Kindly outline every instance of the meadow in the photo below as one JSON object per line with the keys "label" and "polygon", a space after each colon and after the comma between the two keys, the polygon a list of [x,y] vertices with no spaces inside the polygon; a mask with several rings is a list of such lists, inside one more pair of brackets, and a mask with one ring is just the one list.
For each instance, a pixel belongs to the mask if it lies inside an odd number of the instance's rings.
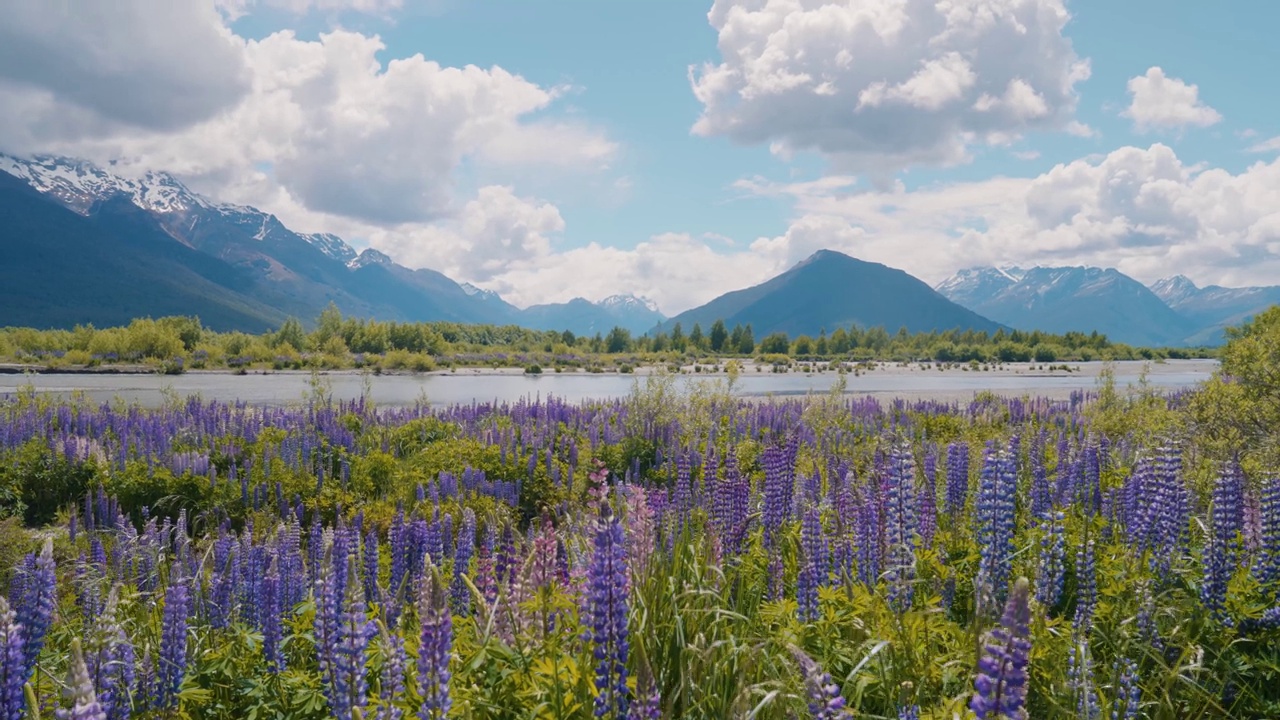
{"label": "meadow", "polygon": [[163,408],[44,399],[27,393],[0,404],[0,584],[0,718],[670,718],[1187,718],[1280,716],[1280,468],[1280,313],[1279,307],[1232,333],[1219,376],[1194,392],[1122,394],[1111,382],[1061,401],[979,395],[969,402],[880,401],[835,395],[768,402],[735,400],[721,378],[682,387],[660,373],[638,381],[632,396],[610,401],[390,407],[328,401],[321,393],[283,409],[175,398]]}

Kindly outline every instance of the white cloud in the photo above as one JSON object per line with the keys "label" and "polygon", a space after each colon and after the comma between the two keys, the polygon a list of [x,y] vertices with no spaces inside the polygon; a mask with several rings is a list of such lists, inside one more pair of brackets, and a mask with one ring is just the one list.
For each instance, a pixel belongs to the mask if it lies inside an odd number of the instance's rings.
{"label": "white cloud", "polygon": [[1222,118],[1221,113],[1198,100],[1198,85],[1188,84],[1177,78],[1168,77],[1160,67],[1152,66],[1144,75],[1131,78],[1126,85],[1132,98],[1131,105],[1120,114],[1133,120],[1136,129],[1143,132],[1154,129],[1179,129],[1190,126],[1207,127],[1218,123]]}
{"label": "white cloud", "polygon": [[1061,0],[969,0],[960,3],[929,0],[869,0],[857,3],[787,0],[717,0],[707,17],[719,35],[720,62],[690,69],[690,81],[704,111],[692,129],[699,135],[722,135],[743,144],[768,144],[777,155],[813,150],[834,159],[839,167],[882,174],[920,163],[955,163],[967,158],[967,148],[976,143],[1007,143],[1029,130],[1070,130],[1076,102],[1075,85],[1089,76],[1089,64],[1077,57],[1063,31],[1069,17]]}
{"label": "white cloud", "polygon": [[903,191],[839,194],[822,189],[796,195],[797,219],[788,234],[752,245],[795,260],[821,245],[907,270],[932,283],[961,267],[1002,262],[1114,266],[1145,281],[1184,271],[1202,281],[1229,284],[1274,284],[1280,275],[1280,161],[1257,163],[1238,174],[1186,165],[1166,145],[1156,144],[1148,148],[1122,147],[1104,156],[1059,165],[1036,178],[1001,178]]}
{"label": "white cloud", "polygon": [[[232,20],[250,13],[256,8],[265,7],[277,9],[301,15],[314,11],[325,12],[338,12],[349,11],[366,14],[383,15],[402,8],[406,5],[405,0],[213,0],[220,10]],[[409,0],[421,4],[425,4],[424,0]]]}
{"label": "white cloud", "polygon": [[1248,148],[1248,151],[1252,153],[1271,153],[1280,152],[1280,135],[1270,139],[1256,143]]}
{"label": "white cloud", "polygon": [[[15,152],[49,151],[172,171],[216,198],[236,194],[238,201],[276,211],[269,201],[283,192],[310,211],[388,225],[439,219],[456,212],[454,180],[457,168],[470,161],[490,168],[539,166],[593,171],[608,167],[619,147],[585,122],[543,118],[564,89],[542,87],[499,67],[444,67],[419,55],[379,62],[387,47],[379,38],[339,29],[308,42],[285,30],[251,42],[233,37],[232,67],[243,66],[249,80],[244,96],[207,119],[167,132],[125,127],[94,134],[64,118],[65,132],[46,138],[60,123],[35,126],[29,120],[58,116],[67,103],[64,95],[0,97],[0,106],[11,108],[10,121],[24,120],[25,143],[17,131],[0,135]],[[226,32],[211,9],[201,20],[219,37]],[[169,62],[158,46],[146,60],[163,67]]]}
{"label": "white cloud", "polygon": [[225,29],[212,5],[206,2],[156,2],[136,0],[103,3],[32,0],[14,0],[4,5],[4,22],[0,24],[0,145],[10,148],[88,135],[103,136],[126,129],[143,128],[149,131],[172,131],[209,118],[240,101],[250,86],[241,43]]}

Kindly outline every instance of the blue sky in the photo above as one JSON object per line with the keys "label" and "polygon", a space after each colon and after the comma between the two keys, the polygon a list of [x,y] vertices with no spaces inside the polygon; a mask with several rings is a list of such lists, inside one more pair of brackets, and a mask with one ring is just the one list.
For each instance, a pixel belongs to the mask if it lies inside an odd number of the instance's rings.
{"label": "blue sky", "polygon": [[1267,68],[1280,67],[1280,48],[1268,34],[1280,24],[1280,4],[1077,0],[971,0],[972,15],[948,15],[932,0],[822,0],[547,2],[480,0],[210,0],[160,10],[144,0],[128,0],[88,26],[102,62],[122,69],[107,77],[58,54],[71,37],[42,37],[41,3],[31,0],[8,31],[70,77],[141,95],[147,117],[129,116],[106,101],[0,64],[11,107],[55,110],[80,121],[35,127],[38,111],[0,117],[0,146],[19,151],[55,151],[172,172],[214,198],[260,206],[301,231],[334,231],[358,247],[376,246],[407,265],[429,267],[498,291],[519,304],[630,292],[651,297],[669,314],[772,275],[824,246],[905,269],[932,283],[969,265],[1000,263],[1113,265],[1147,282],[1180,271],[1201,283],[1258,284],[1280,278],[1280,143],[1280,115]]}

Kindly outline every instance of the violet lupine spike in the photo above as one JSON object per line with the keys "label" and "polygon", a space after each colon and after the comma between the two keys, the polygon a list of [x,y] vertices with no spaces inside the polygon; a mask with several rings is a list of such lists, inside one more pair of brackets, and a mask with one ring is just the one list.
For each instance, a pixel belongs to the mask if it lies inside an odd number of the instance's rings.
{"label": "violet lupine spike", "polygon": [[[331,668],[329,688],[330,711],[337,720],[352,720],[355,710],[364,705],[368,688],[366,670],[366,653],[369,642],[376,629],[367,617],[368,613],[361,583],[348,582],[341,612],[336,628],[333,656],[329,664]],[[349,569],[353,574],[355,569],[355,558],[349,558]]]}
{"label": "violet lupine spike", "polygon": [[377,532],[371,529],[365,536],[362,551],[363,565],[362,574],[365,596],[368,602],[381,602],[382,596],[379,581],[379,542]]}
{"label": "violet lupine spike", "polygon": [[278,672],[284,670],[285,664],[281,645],[283,636],[281,580],[279,567],[280,563],[279,558],[272,560],[265,576],[262,580],[258,624],[263,634],[263,654],[270,672]]}
{"label": "violet lupine spike", "polygon": [[765,474],[763,484],[764,506],[763,518],[766,546],[772,547],[781,528],[790,518],[794,489],[793,469],[788,462],[790,457],[786,448],[779,446],[770,446],[764,450],[761,460]]}
{"label": "violet lupine spike", "polygon": [[68,676],[65,693],[70,707],[57,710],[55,714],[59,720],[107,720],[106,712],[98,701],[87,669],[79,638],[74,638],[72,643]]}
{"label": "violet lupine spike", "polygon": [[1077,632],[1086,637],[1091,629],[1097,602],[1097,578],[1095,545],[1093,540],[1088,540],[1079,548],[1076,558],[1076,610],[1073,619],[1073,624]]}
{"label": "violet lupine spike", "polygon": [[162,620],[162,630],[157,673],[157,705],[160,709],[173,710],[178,707],[178,696],[185,677],[187,660],[187,628],[189,608],[189,582],[179,576],[170,579],[170,586],[166,589]]}
{"label": "violet lupine spike", "polygon": [[1280,475],[1273,475],[1263,481],[1260,493],[1260,544],[1258,558],[1253,570],[1255,576],[1259,582],[1265,585],[1280,583]]}
{"label": "violet lupine spike", "polygon": [[1015,528],[1016,460],[1010,453],[999,451],[992,445],[988,449],[982,472],[975,511],[977,526],[977,536],[981,557],[976,583],[981,597],[989,597],[997,604],[1003,602],[1007,589],[1011,566]]}
{"label": "violet lupine spike", "polygon": [[948,445],[947,450],[946,509],[953,521],[957,520],[963,512],[969,492],[969,474],[970,470],[969,447],[966,443],[958,442]]}
{"label": "violet lupine spike", "polygon": [[423,699],[418,714],[419,720],[443,720],[448,714],[452,706],[450,692],[451,673],[449,668],[453,640],[452,617],[448,608],[447,593],[434,568],[428,567],[422,583],[418,609],[420,621],[419,651],[417,663],[417,677],[419,694]]}
{"label": "violet lupine spike", "polygon": [[408,662],[403,637],[398,633],[388,631],[385,625],[379,622],[379,636],[384,659],[379,680],[379,706],[374,720],[401,720],[404,714],[398,704],[403,696],[406,686],[405,679]]}
{"label": "violet lupine spike", "polygon": [[17,623],[23,627],[24,636],[22,677],[24,682],[32,676],[47,633],[51,626],[56,608],[56,569],[52,553],[52,538],[46,540],[38,555],[28,556],[21,572],[26,575],[20,579],[22,591],[17,595],[16,607]]}
{"label": "violet lupine spike", "polygon": [[1044,608],[1053,608],[1061,598],[1064,586],[1065,532],[1063,511],[1050,510],[1042,525],[1042,536],[1040,542],[1040,555],[1035,590],[1036,601]]}
{"label": "violet lupine spike", "polygon": [[101,614],[94,624],[85,657],[87,669],[97,697],[108,720],[125,720],[129,714],[129,694],[133,679],[134,665],[133,649],[118,618],[118,585],[109,592]]}
{"label": "violet lupine spike", "polygon": [[937,526],[937,453],[935,447],[930,446],[925,454],[923,470],[923,479],[918,498],[918,507],[919,533],[923,548],[931,548]]}
{"label": "violet lupine spike", "polygon": [[21,720],[25,710],[25,703],[23,687],[26,681],[23,649],[24,641],[22,629],[17,623],[16,614],[10,607],[8,602],[0,594],[0,720]]}
{"label": "violet lupine spike", "polygon": [[808,704],[809,717],[815,720],[846,720],[851,717],[839,687],[832,678],[819,664],[798,648],[792,647],[792,653],[802,671]]}
{"label": "violet lupine spike", "polygon": [[885,480],[885,533],[888,546],[887,568],[888,600],[891,607],[900,612],[908,610],[912,604],[915,573],[916,510],[913,495],[915,478],[914,464],[908,448],[895,446],[889,454],[889,473]]}
{"label": "violet lupine spike", "polygon": [[1239,535],[1243,527],[1243,476],[1237,462],[1229,462],[1219,476],[1214,486],[1209,540],[1204,550],[1203,565],[1203,582],[1201,588],[1201,599],[1204,606],[1218,621],[1230,623],[1225,606],[1228,584],[1235,570]]}
{"label": "violet lupine spike", "polygon": [[590,569],[590,586],[588,598],[588,614],[596,666],[595,685],[596,689],[595,714],[596,718],[611,717],[620,720],[626,717],[628,702],[627,676],[629,603],[627,591],[628,575],[624,530],[607,503],[601,503],[599,520],[596,528],[593,553]]}
{"label": "violet lupine spike", "polygon": [[1015,584],[1006,604],[1000,626],[990,632],[980,659],[975,680],[975,692],[968,706],[981,720],[1004,718],[1011,720],[1022,720],[1026,718],[1026,702],[1030,648],[1030,626],[1029,584],[1025,578],[1020,578]]}
{"label": "violet lupine spike", "polygon": [[469,615],[471,610],[471,592],[464,578],[471,576],[470,562],[474,549],[476,530],[476,521],[474,511],[469,508],[465,508],[455,547],[453,583],[451,589],[451,600],[454,611],[463,616]]}
{"label": "violet lupine spike", "polygon": [[1068,661],[1068,683],[1075,705],[1076,717],[1085,720],[1095,720],[1101,716],[1101,708],[1095,684],[1092,656],[1088,639],[1084,637],[1074,638],[1069,650]]}

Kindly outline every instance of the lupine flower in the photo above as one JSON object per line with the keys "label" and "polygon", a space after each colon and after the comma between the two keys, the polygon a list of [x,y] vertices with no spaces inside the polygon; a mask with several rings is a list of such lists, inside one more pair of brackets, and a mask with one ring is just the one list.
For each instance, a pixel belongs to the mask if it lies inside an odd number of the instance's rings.
{"label": "lupine flower", "polygon": [[761,461],[766,475],[763,482],[764,506],[764,513],[763,517],[766,545],[771,547],[784,523],[790,519],[794,492],[794,469],[791,464],[793,458],[785,447],[775,445],[766,448],[762,455]]}
{"label": "lupine flower", "polygon": [[477,562],[476,585],[488,606],[492,607],[497,598],[498,592],[497,580],[494,559],[496,536],[493,523],[486,521],[485,528],[477,554]]}
{"label": "lupine flower", "polygon": [[885,481],[886,494],[885,503],[885,528],[889,551],[887,564],[888,598],[890,605],[900,612],[908,610],[912,604],[915,569],[916,510],[913,497],[914,481],[914,465],[908,449],[895,445],[890,454],[890,469]]}
{"label": "lupine flower", "polygon": [[93,684],[86,666],[79,638],[72,640],[67,686],[65,692],[70,707],[56,711],[56,717],[60,720],[107,720],[107,716],[95,694]]}
{"label": "lupine flower", "polygon": [[189,588],[186,580],[180,576],[171,579],[165,594],[162,622],[162,631],[157,676],[156,701],[160,709],[177,709],[178,695],[185,676],[187,657],[187,627],[189,607]]}
{"label": "lupine flower", "polygon": [[1036,580],[1035,597],[1038,604],[1047,609],[1056,605],[1062,596],[1064,581],[1064,566],[1065,544],[1064,514],[1060,511],[1050,510],[1043,527],[1043,534],[1040,541],[1040,554],[1038,571]]}
{"label": "lupine flower", "polygon": [[918,528],[922,546],[926,548],[932,548],[934,535],[937,527],[937,489],[936,484],[937,462],[936,448],[930,446],[925,455],[923,471],[923,481],[918,498],[918,516],[919,524]]}
{"label": "lupine flower", "polygon": [[405,676],[407,661],[403,637],[398,633],[388,631],[384,624],[378,623],[379,634],[384,660],[379,682],[379,707],[375,716],[376,720],[401,720],[404,711],[397,705],[405,690]]}
{"label": "lupine flower", "polygon": [[1068,663],[1068,684],[1073,698],[1076,711],[1076,717],[1085,720],[1093,720],[1100,717],[1101,710],[1094,680],[1092,657],[1087,637],[1078,637],[1069,648]]}
{"label": "lupine flower", "polygon": [[844,720],[851,717],[845,706],[845,700],[829,673],[825,672],[817,662],[797,648],[792,648],[792,652],[803,672],[810,716],[815,720]]}
{"label": "lupine flower", "polygon": [[1076,609],[1072,624],[1078,632],[1087,637],[1092,625],[1097,599],[1096,558],[1094,540],[1088,540],[1078,549],[1076,559]]}
{"label": "lupine flower", "polygon": [[1018,720],[1026,717],[1025,703],[1027,690],[1030,643],[1030,628],[1029,584],[1025,578],[1020,578],[1015,584],[1006,604],[1000,626],[990,632],[978,665],[978,672],[975,678],[975,692],[969,706],[981,720],[1000,718]]}
{"label": "lupine flower", "polygon": [[880,503],[873,496],[863,501],[858,508],[858,524],[856,529],[858,573],[859,580],[868,588],[874,588],[879,579],[883,554],[881,531]]}
{"label": "lupine flower", "polygon": [[272,561],[266,575],[262,581],[260,616],[259,623],[263,636],[263,654],[269,668],[275,673],[284,669],[285,665],[281,644],[283,632],[282,624],[281,585],[278,559]]}
{"label": "lupine flower", "polygon": [[1273,475],[1263,481],[1260,496],[1260,537],[1258,558],[1253,571],[1256,578],[1263,584],[1280,583],[1280,476]]}
{"label": "lupine flower", "polygon": [[594,550],[590,570],[590,588],[588,598],[588,615],[596,664],[595,686],[597,693],[595,703],[595,717],[609,716],[620,720],[626,717],[628,705],[627,670],[626,665],[629,651],[628,634],[629,606],[627,594],[628,573],[625,540],[623,529],[607,503],[602,503],[595,536]]}
{"label": "lupine flower", "polygon": [[1111,720],[1135,720],[1139,717],[1141,694],[1137,664],[1133,660],[1126,658],[1117,659],[1117,678],[1115,686],[1111,716]]}
{"label": "lupine flower", "polygon": [[947,449],[946,509],[953,519],[958,519],[963,511],[969,491],[969,446],[965,443],[951,443]]}
{"label": "lupine flower", "polygon": [[423,579],[418,610],[421,625],[417,673],[419,694],[424,699],[417,716],[422,720],[441,720],[447,716],[451,708],[450,687],[451,674],[449,667],[452,650],[452,617],[448,607],[446,592],[433,567],[428,569]]}
{"label": "lupine flower", "polygon": [[382,595],[379,584],[379,542],[377,533],[371,529],[365,536],[363,548],[363,579],[365,596],[368,602],[379,602]]}
{"label": "lupine flower", "polygon": [[1214,488],[1209,541],[1204,551],[1201,599],[1205,607],[1219,621],[1229,623],[1225,606],[1228,584],[1235,570],[1239,534],[1243,526],[1243,478],[1238,463],[1230,462],[1219,475]]}
{"label": "lupine flower", "polygon": [[16,615],[2,595],[0,595],[0,720],[18,720],[23,716],[25,705],[23,685],[26,681],[23,646],[24,642],[22,628],[16,623]]}
{"label": "lupine flower", "polygon": [[125,720],[129,715],[129,695],[134,677],[134,650],[117,618],[118,588],[113,587],[95,624],[85,660],[88,672],[98,700],[108,720]]}
{"label": "lupine flower", "polygon": [[31,677],[48,631],[51,626],[56,606],[56,578],[55,565],[52,554],[52,539],[46,539],[41,551],[37,556],[28,555],[20,574],[21,592],[17,594],[16,613],[18,624],[22,626],[24,635],[22,677],[24,682]]}
{"label": "lupine flower", "polygon": [[[376,629],[367,618],[367,608],[361,583],[348,581],[334,645],[334,656],[330,664],[331,672],[329,690],[330,710],[338,720],[351,720],[355,710],[363,705],[367,694],[366,651],[370,640]],[[349,561],[350,572],[354,572],[355,561],[353,557]]]}
{"label": "lupine flower", "polygon": [[454,563],[454,576],[451,591],[452,606],[458,614],[465,616],[470,614],[471,604],[471,593],[463,577],[470,575],[470,562],[474,549],[476,530],[476,521],[474,511],[468,508],[463,511],[463,518],[457,539]]}
{"label": "lupine flower", "polygon": [[977,534],[981,559],[976,581],[981,598],[989,598],[996,603],[1003,602],[1011,570],[1015,517],[1016,472],[1014,456],[1006,452],[997,452],[992,444],[988,449],[982,472],[976,508]]}
{"label": "lupine flower", "polygon": [[920,706],[913,704],[901,706],[898,713],[898,720],[919,720],[920,716]]}

